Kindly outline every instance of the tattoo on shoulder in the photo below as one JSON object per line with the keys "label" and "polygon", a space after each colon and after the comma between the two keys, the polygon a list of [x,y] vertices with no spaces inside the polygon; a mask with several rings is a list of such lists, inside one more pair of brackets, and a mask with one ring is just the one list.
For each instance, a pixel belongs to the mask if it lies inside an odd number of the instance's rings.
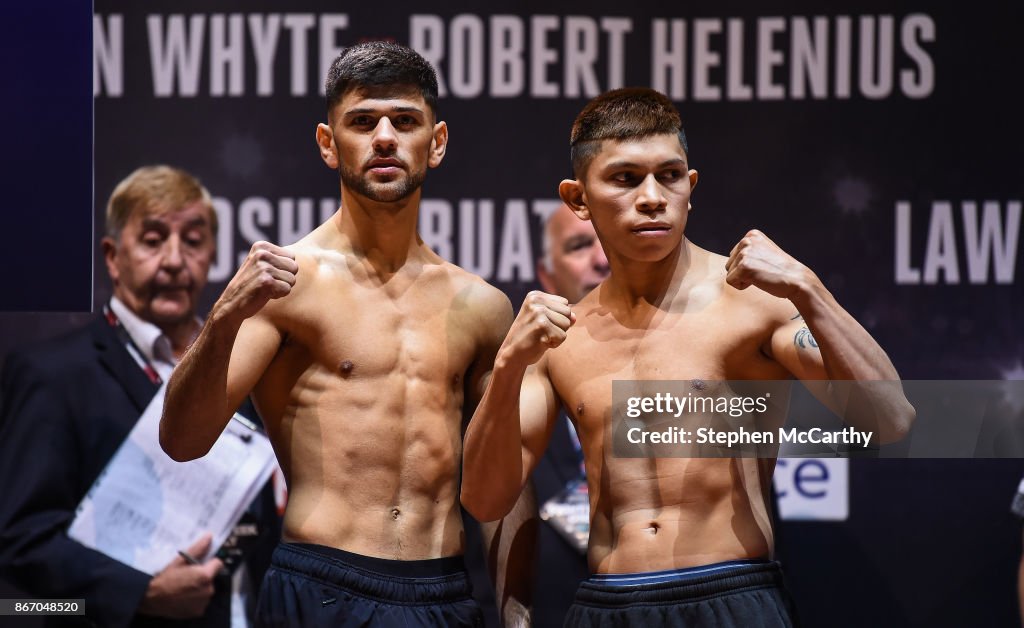
{"label": "tattoo on shoulder", "polygon": [[797,331],[794,337],[794,342],[796,346],[802,349],[809,348],[818,348],[818,344],[808,327],[803,327]]}
{"label": "tattoo on shoulder", "polygon": [[803,320],[803,319],[802,315],[798,312],[797,314],[793,316],[790,320]]}

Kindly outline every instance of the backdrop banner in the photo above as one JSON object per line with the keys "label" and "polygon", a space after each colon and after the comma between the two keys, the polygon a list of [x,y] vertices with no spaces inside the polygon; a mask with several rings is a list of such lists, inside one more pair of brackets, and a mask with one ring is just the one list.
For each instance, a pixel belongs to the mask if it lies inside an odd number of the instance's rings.
{"label": "backdrop banner", "polygon": [[[542,220],[558,206],[557,184],[570,175],[568,138],[573,118],[590,98],[618,86],[652,86],[668,94],[680,109],[689,142],[690,164],[701,173],[685,233],[698,245],[725,255],[751,228],[758,228],[811,269],[882,345],[906,380],[1024,380],[1022,215],[1024,123],[1017,91],[1024,59],[1022,3],[821,2],[760,3],[736,0],[704,5],[572,0],[554,5],[537,1],[361,4],[306,0],[300,2],[161,0],[138,2],[96,0],[93,7],[94,219],[99,226],[114,184],[140,165],[166,162],[197,174],[213,194],[222,229],[204,309],[213,302],[255,240],[291,244],[339,208],[338,174],[323,165],[314,142],[315,124],[327,120],[322,81],[330,63],[347,45],[384,38],[413,46],[436,66],[441,86],[439,116],[449,124],[450,146],[442,165],[427,175],[420,212],[420,236],[441,255],[504,289],[516,306],[535,284]],[[780,526],[779,550],[806,626],[1010,625],[1017,621],[1015,582],[1021,530],[1007,510],[1024,467],[1020,460],[867,460],[828,464],[788,459],[778,489],[797,521]],[[5,315],[0,350],[69,326],[68,318]],[[109,282],[96,245],[93,307],[109,298]],[[59,212],[60,185],[38,191]],[[58,99],[64,78],[47,77]],[[1022,405],[1013,401],[1005,416],[1021,416]],[[80,279],[51,288],[81,289]]]}

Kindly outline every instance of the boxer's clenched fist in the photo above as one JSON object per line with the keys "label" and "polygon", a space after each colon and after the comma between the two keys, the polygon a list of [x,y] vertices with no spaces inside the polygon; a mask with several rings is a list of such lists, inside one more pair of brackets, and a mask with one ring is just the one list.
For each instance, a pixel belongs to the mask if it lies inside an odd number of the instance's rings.
{"label": "boxer's clenched fist", "polygon": [[211,311],[211,319],[231,318],[240,321],[252,316],[262,309],[269,300],[286,296],[294,286],[299,268],[293,253],[283,248],[265,241],[259,241],[254,243],[248,255]]}
{"label": "boxer's clenched fist", "polygon": [[814,275],[808,268],[786,253],[763,233],[756,229],[748,232],[732,250],[725,267],[727,272],[726,281],[729,285],[742,290],[752,285],[780,298],[791,298],[811,281]]}
{"label": "boxer's clenched fist", "polygon": [[538,361],[546,350],[559,346],[565,340],[568,329],[576,321],[566,298],[537,291],[533,291],[528,294],[499,351],[499,355],[507,361],[525,367]]}

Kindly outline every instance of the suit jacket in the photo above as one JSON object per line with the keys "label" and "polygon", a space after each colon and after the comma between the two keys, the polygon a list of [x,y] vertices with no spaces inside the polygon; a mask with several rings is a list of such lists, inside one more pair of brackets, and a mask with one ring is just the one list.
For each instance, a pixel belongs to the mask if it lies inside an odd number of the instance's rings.
{"label": "suit jacket", "polygon": [[[535,581],[533,596],[533,615],[535,628],[563,626],[565,615],[574,598],[579,583],[590,575],[586,557],[578,552],[547,523],[541,522],[538,533]],[[563,490],[568,482],[578,477],[580,472],[579,458],[571,439],[564,412],[559,414],[548,447],[534,471],[532,477],[537,495],[538,507]]]}
{"label": "suit jacket", "polygon": [[[8,355],[0,382],[0,569],[6,578],[36,598],[85,598],[86,618],[50,618],[50,625],[149,626],[227,626],[229,621],[230,582],[221,583],[204,619],[178,623],[134,614],[152,577],[70,539],[66,534],[79,502],[121,444],[157,390],[125,348],[113,327],[101,316],[84,327],[31,348]],[[265,530],[261,554],[248,564],[254,578],[261,578],[280,529],[273,503],[272,491],[266,488],[257,503],[257,516]]]}

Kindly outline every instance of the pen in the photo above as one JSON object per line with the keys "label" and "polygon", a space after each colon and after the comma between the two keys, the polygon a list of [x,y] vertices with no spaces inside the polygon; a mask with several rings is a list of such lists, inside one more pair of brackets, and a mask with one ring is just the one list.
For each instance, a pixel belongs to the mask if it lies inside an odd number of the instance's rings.
{"label": "pen", "polygon": [[[254,432],[259,430],[257,425],[245,417],[238,413],[235,413],[232,418],[237,421],[249,430]],[[243,432],[237,434],[243,442],[248,443],[252,440],[252,434]]]}
{"label": "pen", "polygon": [[200,565],[203,563],[185,551],[179,550],[178,553],[188,564],[193,565]]}
{"label": "pen", "polygon": [[244,426],[253,431],[258,431],[258,426],[250,420],[238,413],[236,413],[231,417],[240,423]]}

